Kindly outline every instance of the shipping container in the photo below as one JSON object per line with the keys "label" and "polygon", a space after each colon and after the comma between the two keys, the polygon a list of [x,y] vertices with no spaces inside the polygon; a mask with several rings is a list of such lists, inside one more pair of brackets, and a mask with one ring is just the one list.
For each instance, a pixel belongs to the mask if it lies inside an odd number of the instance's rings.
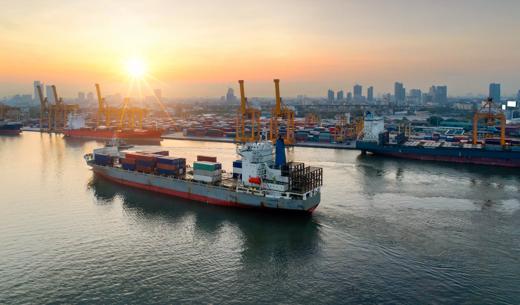
{"label": "shipping container", "polygon": [[194,174],[194,175],[205,176],[212,177],[217,176],[221,176],[222,174],[221,170],[217,170],[211,171],[207,170],[195,169],[193,170]]}
{"label": "shipping container", "polygon": [[217,162],[217,157],[208,156],[198,155],[197,157],[197,161],[202,161],[213,162]]}
{"label": "shipping container", "polygon": [[211,171],[222,169],[222,167],[220,163],[211,162],[201,161],[196,161],[198,162],[194,162],[193,168],[196,169]]}

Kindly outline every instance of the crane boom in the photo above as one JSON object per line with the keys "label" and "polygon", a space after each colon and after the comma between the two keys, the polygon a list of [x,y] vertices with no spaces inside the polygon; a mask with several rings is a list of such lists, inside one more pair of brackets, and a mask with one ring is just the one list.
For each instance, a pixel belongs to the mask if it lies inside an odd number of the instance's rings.
{"label": "crane boom", "polygon": [[275,113],[278,115],[280,115],[281,111],[281,104],[280,89],[279,84],[280,80],[278,79],[274,79],[275,87],[276,100],[275,109]]}
{"label": "crane boom", "polygon": [[246,109],[247,105],[246,106],[247,100],[246,96],[245,98],[244,80],[239,80],[240,89],[241,103],[240,109],[242,114],[244,114],[246,113]]}
{"label": "crane boom", "polygon": [[55,85],[50,86],[52,87],[53,94],[55,103],[57,104],[61,103],[60,102],[58,98],[57,90]]}

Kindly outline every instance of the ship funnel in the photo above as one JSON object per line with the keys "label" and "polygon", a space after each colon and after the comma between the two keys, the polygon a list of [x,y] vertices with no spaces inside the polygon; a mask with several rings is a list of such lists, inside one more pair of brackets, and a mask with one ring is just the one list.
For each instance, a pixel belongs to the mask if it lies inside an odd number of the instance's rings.
{"label": "ship funnel", "polygon": [[280,137],[276,140],[275,151],[275,167],[280,167],[286,165],[285,145],[282,137]]}

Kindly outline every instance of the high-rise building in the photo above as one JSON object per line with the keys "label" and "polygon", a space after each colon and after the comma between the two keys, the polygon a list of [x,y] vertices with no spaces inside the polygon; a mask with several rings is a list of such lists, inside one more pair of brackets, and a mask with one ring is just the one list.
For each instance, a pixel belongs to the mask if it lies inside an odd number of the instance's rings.
{"label": "high-rise building", "polygon": [[516,98],[517,104],[517,106],[519,102],[520,104],[520,90],[518,90]]}
{"label": "high-rise building", "polygon": [[394,87],[394,97],[395,101],[397,104],[401,104],[404,103],[406,96],[406,92],[404,87],[402,83],[398,82],[395,82]]}
{"label": "high-rise building", "polygon": [[337,92],[337,100],[340,101],[344,100],[344,92],[345,91],[341,90]]}
{"label": "high-rise building", "polygon": [[334,102],[335,94],[333,90],[329,89],[327,95],[328,99],[327,97],[329,103],[333,103]]}
{"label": "high-rise building", "polygon": [[369,102],[373,102],[374,98],[373,97],[373,86],[371,86],[367,88],[367,101]]}
{"label": "high-rise building", "polygon": [[409,96],[413,103],[420,104],[422,103],[422,93],[420,89],[411,89],[410,92]]}
{"label": "high-rise building", "polygon": [[34,91],[33,98],[34,101],[39,101],[38,90],[37,92],[37,87],[40,86],[42,91],[42,94],[44,94],[44,83],[40,81],[34,81],[33,83],[33,87]]}
{"label": "high-rise building", "polygon": [[156,100],[162,101],[162,90],[160,89],[154,89],[154,96],[158,99]]}
{"label": "high-rise building", "polygon": [[448,104],[447,103],[447,86],[443,85],[444,86],[434,86],[434,99],[433,97],[434,102],[440,105]]}
{"label": "high-rise building", "polygon": [[347,94],[347,98],[346,99],[348,103],[352,102],[353,98],[352,96],[352,92],[348,92]]}
{"label": "high-rise building", "polygon": [[234,90],[232,88],[228,88],[226,95],[226,101],[229,102],[235,102],[236,100],[236,96],[234,94]]}
{"label": "high-rise building", "polygon": [[353,88],[353,97],[355,101],[358,101],[362,99],[362,86],[358,84],[355,84]]}
{"label": "high-rise building", "polygon": [[78,101],[81,102],[85,101],[85,93],[83,92],[78,92]]}
{"label": "high-rise building", "polygon": [[492,98],[494,102],[499,103],[501,99],[501,93],[500,84],[498,83],[491,83],[489,86],[489,97]]}
{"label": "high-rise building", "polygon": [[56,103],[56,99],[55,101],[53,90],[51,85],[47,85],[46,87],[45,85],[45,93],[47,98],[47,102],[50,104],[52,104]]}
{"label": "high-rise building", "polygon": [[93,92],[88,92],[87,95],[87,101],[92,102],[94,100],[94,96]]}

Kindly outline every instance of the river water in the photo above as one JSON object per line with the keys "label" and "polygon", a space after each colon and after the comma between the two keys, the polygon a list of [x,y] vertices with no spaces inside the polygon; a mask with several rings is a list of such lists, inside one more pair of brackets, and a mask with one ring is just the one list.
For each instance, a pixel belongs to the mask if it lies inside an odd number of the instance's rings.
{"label": "river water", "polygon": [[[83,155],[103,143],[92,141],[65,140],[60,136],[26,132],[18,137],[0,137],[0,304],[93,303],[143,304],[147,303],[174,304],[195,303],[228,304],[356,304],[365,303],[406,304],[520,304],[520,171],[480,166],[433,163],[362,156],[355,151],[303,148],[296,148],[288,153],[288,158],[324,168],[324,184],[321,204],[311,217],[293,217],[246,210],[209,206],[121,186],[94,176],[84,162]],[[228,170],[236,156],[233,144],[164,140],[161,145],[167,147],[177,156],[185,156],[190,163],[197,154],[216,155]]]}

